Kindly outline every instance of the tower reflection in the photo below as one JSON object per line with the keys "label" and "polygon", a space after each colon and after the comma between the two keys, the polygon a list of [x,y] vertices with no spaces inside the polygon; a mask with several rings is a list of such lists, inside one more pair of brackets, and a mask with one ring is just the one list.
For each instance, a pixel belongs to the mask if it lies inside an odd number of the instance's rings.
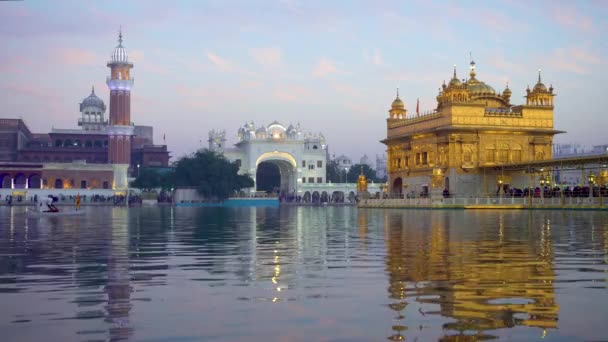
{"label": "tower reflection", "polygon": [[[389,308],[395,312],[395,320],[389,340],[404,340],[408,326],[417,328],[411,335],[423,334],[429,314],[452,319],[442,325],[444,335],[441,340],[476,340],[482,338],[490,338],[493,331],[520,325],[541,328],[541,334],[546,333],[544,329],[557,327],[559,308],[555,299],[553,256],[551,237],[551,223],[548,216],[536,217],[529,222],[527,231],[510,229],[506,224],[514,219],[509,213],[480,213],[464,224],[456,212],[433,213],[397,211],[386,211],[385,216],[386,271],[388,276]],[[496,224],[492,225],[478,223],[489,218],[496,219]],[[413,303],[419,310],[406,310]]]}
{"label": "tower reflection", "polygon": [[128,227],[129,211],[123,208],[113,208],[112,213],[113,222],[111,244],[108,260],[108,276],[107,283],[104,289],[108,297],[107,304],[105,308],[107,312],[106,320],[110,325],[109,329],[110,341],[116,341],[129,339],[133,334],[133,329],[130,323],[129,315],[132,308],[131,297],[132,288],[130,284],[129,265],[129,231]]}

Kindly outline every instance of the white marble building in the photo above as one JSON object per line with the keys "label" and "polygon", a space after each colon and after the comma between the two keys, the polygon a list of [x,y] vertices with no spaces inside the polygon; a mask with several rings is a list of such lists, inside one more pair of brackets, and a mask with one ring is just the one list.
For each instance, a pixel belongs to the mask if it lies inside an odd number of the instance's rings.
{"label": "white marble building", "polygon": [[209,149],[223,153],[230,161],[236,161],[240,167],[239,174],[250,174],[257,185],[257,175],[258,166],[263,163],[270,163],[277,166],[280,174],[280,190],[282,194],[298,194],[298,187],[302,184],[311,184],[326,183],[327,146],[323,134],[303,133],[299,124],[286,127],[276,121],[266,125],[257,126],[251,121],[238,129],[238,140],[234,147],[227,148],[226,143],[226,131],[209,131]]}

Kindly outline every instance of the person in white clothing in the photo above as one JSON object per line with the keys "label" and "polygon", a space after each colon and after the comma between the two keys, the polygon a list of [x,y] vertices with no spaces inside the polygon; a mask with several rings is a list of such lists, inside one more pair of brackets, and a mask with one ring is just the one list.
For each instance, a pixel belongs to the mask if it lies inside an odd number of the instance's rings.
{"label": "person in white clothing", "polygon": [[38,203],[38,207],[37,208],[39,212],[56,212],[60,211],[53,205],[54,200],[53,197],[49,196],[50,197],[41,198]]}

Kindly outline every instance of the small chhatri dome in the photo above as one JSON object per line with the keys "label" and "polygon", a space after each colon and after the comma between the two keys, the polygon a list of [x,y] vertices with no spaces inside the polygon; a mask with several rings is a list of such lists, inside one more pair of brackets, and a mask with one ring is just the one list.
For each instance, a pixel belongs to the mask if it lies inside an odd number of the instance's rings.
{"label": "small chhatri dome", "polygon": [[541,69],[539,69],[538,72],[538,81],[536,85],[534,86],[533,91],[538,92],[546,92],[547,90],[546,86],[542,83],[541,78]]}
{"label": "small chhatri dome", "polygon": [[462,84],[462,83],[458,78],[456,74],[456,65],[454,65],[453,79],[452,77],[451,81],[450,79],[449,86],[461,86]]}
{"label": "small chhatri dome", "polygon": [[503,95],[511,95],[512,93],[512,92],[509,87],[508,82],[507,82],[505,90],[503,91]]}
{"label": "small chhatri dome", "polygon": [[87,107],[95,107],[100,109],[104,112],[106,108],[104,103],[102,99],[96,96],[95,91],[94,93],[94,88],[93,86],[91,94],[82,101],[81,106],[81,110]]}
{"label": "small chhatri dome", "polygon": [[111,56],[111,58],[112,62],[127,63],[128,61],[128,57],[126,51],[122,45],[122,33],[120,29],[119,34],[119,38],[118,42],[119,42],[118,46],[115,48]]}
{"label": "small chhatri dome", "polygon": [[397,94],[395,99],[392,103],[391,107],[393,108],[391,109],[398,109],[402,110],[405,108],[404,105],[403,101],[400,99],[399,94],[399,90],[397,87]]}

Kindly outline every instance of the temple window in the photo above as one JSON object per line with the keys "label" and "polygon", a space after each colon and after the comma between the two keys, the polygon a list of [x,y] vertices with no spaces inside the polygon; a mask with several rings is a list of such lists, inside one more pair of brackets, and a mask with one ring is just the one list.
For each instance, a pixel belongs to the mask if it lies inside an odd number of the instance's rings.
{"label": "temple window", "polygon": [[463,154],[463,162],[466,163],[471,163],[472,161],[472,152],[469,150],[465,150]]}
{"label": "temple window", "polygon": [[317,177],[317,183],[323,183],[322,178],[323,177]]}
{"label": "temple window", "polygon": [[500,149],[502,150],[499,150],[498,157],[499,163],[507,163],[508,161],[508,150],[504,149]]}
{"label": "temple window", "polygon": [[495,162],[495,150],[492,148],[488,148],[490,149],[486,149],[486,154],[485,156],[486,162],[493,163]]}
{"label": "temple window", "polygon": [[521,160],[521,151],[520,149],[516,149],[511,152],[512,156],[512,162],[520,162]]}
{"label": "temple window", "polygon": [[314,183],[314,177],[309,177],[308,180],[309,183]]}
{"label": "temple window", "polygon": [[322,168],[323,163],[320,159],[318,162],[317,160],[317,168]]}
{"label": "temple window", "polygon": [[302,183],[306,183],[306,177],[302,177]]}
{"label": "temple window", "polygon": [[302,160],[302,167],[306,167],[306,161],[304,160]]}
{"label": "temple window", "polygon": [[428,154],[427,152],[423,152],[422,155],[422,163],[423,165],[427,165],[428,163]]}

